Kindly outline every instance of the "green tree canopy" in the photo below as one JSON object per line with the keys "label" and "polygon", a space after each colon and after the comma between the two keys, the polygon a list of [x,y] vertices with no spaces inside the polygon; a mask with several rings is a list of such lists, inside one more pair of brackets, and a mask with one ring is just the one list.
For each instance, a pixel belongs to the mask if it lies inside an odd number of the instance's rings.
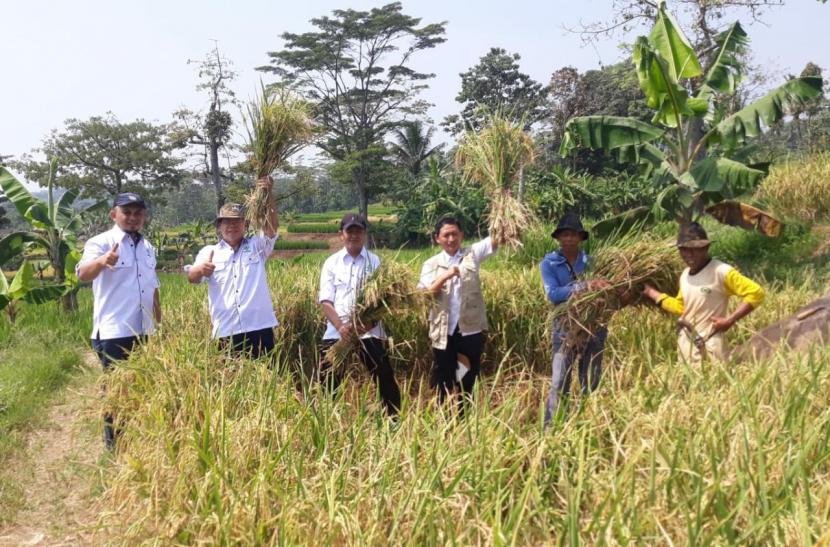
{"label": "green tree canopy", "polygon": [[510,54],[506,50],[493,47],[487,54],[480,58],[479,63],[460,75],[461,79],[461,90],[455,100],[463,105],[460,114],[447,116],[442,124],[448,130],[456,136],[467,130],[479,131],[492,114],[498,113],[514,121],[522,121],[526,128],[548,116],[547,88],[521,71],[518,63],[521,58],[517,53]]}
{"label": "green tree canopy", "polygon": [[[81,198],[103,199],[125,191],[133,191],[147,195],[166,188],[177,186],[182,178],[182,173],[178,167],[182,161],[172,153],[177,146],[170,138],[169,126],[150,123],[140,119],[129,123],[121,123],[111,112],[104,116],[96,116],[86,120],[68,119],[62,131],[55,130],[43,140],[42,147],[36,150],[57,163],[56,186],[72,190],[77,190]],[[34,159],[30,154],[14,165],[21,169],[28,180],[41,182],[49,179],[50,162]]]}
{"label": "green tree canopy", "polygon": [[259,69],[279,76],[283,82],[295,86],[316,105],[316,121],[321,132],[316,144],[337,162],[344,162],[343,169],[348,168],[350,183],[355,185],[360,198],[360,212],[367,214],[371,165],[377,161],[376,149],[382,146],[384,136],[406,116],[423,113],[427,105],[416,98],[433,74],[415,71],[411,65],[414,56],[445,41],[445,23],[421,24],[421,19],[404,14],[400,2],[395,2],[368,11],[334,10],[332,15],[311,19],[315,30],[301,34],[287,33],[281,35],[285,42],[283,50],[268,52],[272,63]]}

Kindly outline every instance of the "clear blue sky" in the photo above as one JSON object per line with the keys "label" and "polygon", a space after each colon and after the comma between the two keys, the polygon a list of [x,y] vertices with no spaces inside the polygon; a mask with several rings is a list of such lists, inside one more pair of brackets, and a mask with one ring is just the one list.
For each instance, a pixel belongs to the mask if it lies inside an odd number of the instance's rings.
{"label": "clear blue sky", "polygon": [[[99,0],[2,0],[0,10],[3,26],[0,48],[3,84],[0,88],[0,153],[18,155],[37,147],[44,135],[70,117],[83,118],[111,111],[124,122],[139,117],[166,123],[180,106],[202,108],[205,99],[194,88],[197,78],[194,66],[187,66],[187,59],[201,59],[217,39],[224,54],[234,61],[239,77],[233,86],[241,98],[251,97],[261,76],[253,67],[267,63],[266,51],[280,48],[279,34],[285,31],[300,32],[310,29],[309,19],[339,8],[365,9],[385,3],[356,0],[267,1],[263,0],[147,0],[125,1]],[[461,83],[458,74],[473,65],[493,45],[521,54],[522,70],[544,83],[553,71],[568,64],[583,70],[620,60],[617,38],[586,48],[577,36],[564,31],[563,26],[576,26],[582,20],[607,19],[611,14],[611,0],[440,0],[404,1],[404,11],[427,22],[448,21],[447,42],[415,59],[417,68],[438,74],[423,97],[435,104],[430,116],[437,121],[458,109],[454,99]],[[773,9],[765,16],[766,26],[757,24],[748,29],[757,61],[779,74],[799,71],[808,60],[830,68],[830,5],[811,0],[789,0],[784,8]]]}

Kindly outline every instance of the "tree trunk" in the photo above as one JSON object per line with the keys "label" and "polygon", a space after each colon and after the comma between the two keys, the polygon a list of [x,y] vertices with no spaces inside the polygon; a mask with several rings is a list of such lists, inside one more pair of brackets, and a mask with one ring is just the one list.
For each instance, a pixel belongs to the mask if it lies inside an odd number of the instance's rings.
{"label": "tree trunk", "polygon": [[218,153],[221,145],[215,138],[211,138],[209,146],[210,154],[211,176],[216,195],[217,205],[217,213],[221,208],[225,201],[225,198],[222,187],[221,171],[220,170]]}
{"label": "tree trunk", "polygon": [[366,184],[366,175],[362,165],[355,169],[354,174],[354,181],[357,188],[359,199],[359,214],[368,220],[368,198]]}

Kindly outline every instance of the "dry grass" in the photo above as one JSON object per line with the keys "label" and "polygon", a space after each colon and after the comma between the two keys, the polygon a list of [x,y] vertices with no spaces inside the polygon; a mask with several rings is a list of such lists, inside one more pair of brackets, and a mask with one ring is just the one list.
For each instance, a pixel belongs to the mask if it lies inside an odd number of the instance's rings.
{"label": "dry grass", "polygon": [[[248,150],[250,154],[250,162],[257,180],[270,177],[272,173],[282,166],[288,157],[303,147],[311,137],[312,129],[309,112],[311,107],[305,100],[285,89],[270,91],[263,86],[260,97],[248,105],[246,121],[248,136]],[[268,223],[270,206],[268,189],[256,187],[248,197],[246,201],[248,219],[255,230],[264,229]]]}
{"label": "dry grass", "polygon": [[533,224],[533,212],[513,195],[525,168],[535,160],[535,146],[531,137],[523,130],[522,126],[496,114],[491,120],[489,125],[477,133],[471,132],[466,133],[456,152],[456,164],[467,179],[482,185],[490,196],[491,201],[489,215],[489,232],[494,241],[509,248],[515,248],[521,245],[521,233]]}
{"label": "dry grass", "polygon": [[808,158],[777,165],[771,168],[769,176],[765,179],[758,191],[756,197],[766,203],[773,212],[787,219],[807,223],[821,222],[830,220],[830,153],[822,153]]}

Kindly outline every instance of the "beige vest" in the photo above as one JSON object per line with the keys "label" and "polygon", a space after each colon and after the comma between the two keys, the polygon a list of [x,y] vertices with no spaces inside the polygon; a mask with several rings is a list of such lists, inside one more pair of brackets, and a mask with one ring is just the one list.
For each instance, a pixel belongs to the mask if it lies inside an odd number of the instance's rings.
{"label": "beige vest", "polygon": [[[729,295],[725,287],[725,279],[732,267],[716,259],[711,259],[705,268],[693,276],[689,274],[689,268],[685,269],[680,278],[680,290],[682,295],[684,310],[682,317],[690,322],[702,337],[708,336],[712,329],[711,318],[716,317],[723,317],[727,316]],[[678,336],[678,349],[682,359],[691,364],[700,364],[704,358],[695,346],[691,337],[683,329]],[[722,361],[725,357],[727,347],[722,333],[718,333],[707,340],[705,345],[707,358],[711,361]]]}
{"label": "beige vest", "polygon": [[[485,306],[480,283],[479,268],[468,249],[461,249],[464,256],[459,264],[460,274],[460,300],[459,329],[463,332],[487,331],[488,326]],[[439,294],[435,298],[429,314],[429,334],[433,347],[437,349],[446,349],[447,345],[449,313],[449,283],[446,283]],[[449,267],[443,252],[426,261],[425,266],[427,272],[431,270],[434,278],[444,274]]]}

